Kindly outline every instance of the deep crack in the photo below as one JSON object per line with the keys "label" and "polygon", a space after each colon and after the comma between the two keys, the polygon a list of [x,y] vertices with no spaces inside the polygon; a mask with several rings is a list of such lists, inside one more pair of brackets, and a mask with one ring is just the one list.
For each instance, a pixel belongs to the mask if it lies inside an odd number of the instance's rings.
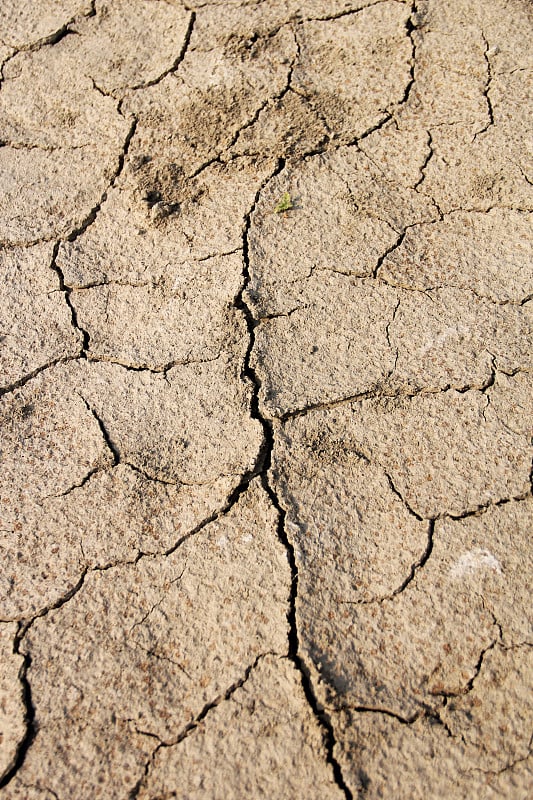
{"label": "deep crack", "polygon": [[249,337],[249,345],[245,356],[242,375],[253,387],[251,402],[251,416],[261,424],[265,443],[260,461],[258,465],[261,482],[278,514],[278,537],[285,549],[291,573],[291,580],[287,618],[289,629],[289,646],[288,655],[300,675],[303,690],[309,706],[322,732],[327,762],[332,769],[336,784],[348,800],[352,800],[353,794],[345,783],[340,765],[335,756],[334,751],[336,743],[332,722],[325,709],[321,707],[315,695],[309,672],[300,653],[296,606],[298,591],[298,568],[294,547],[287,534],[285,523],[286,519],[286,511],[282,506],[270,478],[274,443],[274,430],[272,421],[262,415],[259,405],[260,378],[250,362],[251,356],[255,341],[255,330],[259,323],[254,317],[244,297],[251,280],[249,246],[249,234],[251,226],[252,216],[257,206],[261,193],[267,184],[284,170],[286,163],[284,158],[279,158],[275,169],[258,190],[251,208],[245,218],[243,234],[243,285],[234,305],[243,312],[248,329]]}
{"label": "deep crack", "polygon": [[25,712],[25,722],[26,728],[24,736],[18,744],[13,764],[0,780],[0,789],[7,785],[19,770],[24,762],[27,753],[35,737],[36,732],[35,723],[35,710],[32,699],[31,687],[28,678],[27,674],[31,664],[31,658],[29,654],[21,653],[20,648],[22,639],[26,631],[26,627],[21,623],[19,623],[17,633],[14,640],[13,653],[23,657],[23,661],[19,673],[19,681],[22,688],[22,696]]}
{"label": "deep crack", "polygon": [[489,49],[490,51],[489,43],[484,34],[482,32],[482,37],[485,47],[484,53],[483,54],[487,70],[487,77],[483,91],[483,95],[485,99],[487,106],[488,121],[485,126],[474,134],[474,140],[481,134],[487,131],[494,123],[494,111],[490,94],[492,78],[492,69],[489,57]]}

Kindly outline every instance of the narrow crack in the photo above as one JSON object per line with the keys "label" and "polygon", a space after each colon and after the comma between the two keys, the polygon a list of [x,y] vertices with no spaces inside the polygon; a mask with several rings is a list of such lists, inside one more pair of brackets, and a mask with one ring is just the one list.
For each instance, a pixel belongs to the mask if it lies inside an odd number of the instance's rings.
{"label": "narrow crack", "polygon": [[286,519],[286,511],[282,506],[270,477],[272,465],[272,454],[274,446],[274,429],[272,421],[262,415],[259,406],[259,395],[261,380],[250,362],[255,340],[255,330],[259,323],[254,317],[244,297],[251,280],[249,237],[253,214],[256,208],[261,194],[267,184],[284,170],[286,163],[284,158],[279,158],[275,168],[267,180],[259,187],[252,205],[244,220],[243,237],[243,284],[240,292],[235,301],[235,306],[242,311],[248,328],[249,344],[243,364],[242,377],[253,386],[253,394],[251,400],[251,416],[262,425],[265,445],[258,468],[262,485],[278,515],[278,537],[285,549],[291,573],[291,582],[287,618],[289,629],[289,658],[299,673],[305,697],[321,731],[326,752],[326,760],[332,770],[336,784],[348,800],[352,800],[353,796],[343,777],[341,767],[334,754],[336,742],[332,722],[325,709],[321,707],[315,695],[309,671],[300,653],[296,608],[298,592],[298,569],[294,547],[287,534],[285,523]]}
{"label": "narrow crack", "polygon": [[[358,8],[341,11],[335,14],[313,17],[307,17],[302,20],[302,22],[316,22],[331,21],[344,18],[350,16],[355,16],[368,9],[382,4],[390,2],[390,0],[375,0],[375,2],[370,2]],[[394,0],[404,6],[404,0]]]}
{"label": "narrow crack", "polygon": [[426,156],[419,170],[420,172],[420,178],[414,183],[412,188],[416,190],[419,188],[424,181],[426,176],[426,169],[434,155],[433,142],[432,134],[430,130],[428,130],[427,133],[428,138],[427,143],[428,151]]}
{"label": "narrow crack", "polygon": [[19,678],[22,688],[23,701],[25,709],[26,732],[18,746],[13,766],[6,772],[0,782],[0,789],[4,787],[9,783],[22,767],[31,745],[35,738],[37,731],[35,719],[35,709],[32,699],[32,694],[28,674],[31,664],[31,655],[21,651],[21,645],[24,638],[37,619],[45,616],[52,611],[60,608],[76,595],[82,588],[89,570],[85,568],[76,584],[71,587],[66,593],[53,603],[43,609],[29,619],[19,621],[17,633],[15,637],[13,652],[23,657],[23,662],[19,674]]}
{"label": "narrow crack", "polygon": [[143,89],[157,85],[159,83],[170,74],[176,72],[183,61],[189,48],[190,43],[194,28],[196,19],[196,15],[195,11],[192,11],[189,18],[189,21],[185,35],[184,41],[180,52],[171,66],[155,79],[130,87],[133,90]]}
{"label": "narrow crack", "polygon": [[405,26],[407,34],[411,44],[411,55],[410,62],[409,79],[404,91],[403,96],[397,106],[405,105],[408,102],[411,92],[416,80],[415,70],[416,66],[416,44],[413,33],[415,31],[416,27],[414,20],[418,12],[416,0],[413,0],[411,7],[411,12]]}
{"label": "narrow crack", "polygon": [[377,706],[353,705],[341,705],[339,708],[350,713],[358,713],[379,714],[393,719],[403,725],[410,725],[417,721],[420,717],[425,715],[425,711],[421,710],[414,713],[410,717],[405,717],[400,714],[389,709]]}
{"label": "narrow crack", "polygon": [[[107,187],[96,204],[89,212],[83,221],[67,235],[65,241],[73,242],[86,232],[89,227],[93,224],[104,203],[107,199],[109,191],[114,187],[123,170],[127,154],[133,138],[135,134],[138,122],[137,118],[133,117],[120,154],[119,154],[117,167]],[[121,107],[122,101],[117,104],[117,112],[122,115]]]}
{"label": "narrow crack", "polygon": [[473,768],[473,772],[479,772],[486,776],[490,776],[493,777],[501,775],[513,770],[517,766],[522,763],[528,761],[533,754],[533,734],[532,734],[529,741],[527,752],[524,756],[516,758],[516,759],[510,762],[498,770],[488,770],[480,768]]}
{"label": "narrow crack", "polygon": [[[423,521],[423,517],[421,516],[414,510],[395,485],[390,475],[384,471],[385,476],[387,479],[390,488],[394,495],[396,495],[410,514],[412,516],[418,521]],[[431,552],[431,546],[428,551]],[[380,465],[379,465],[382,469],[384,468]],[[431,537],[430,542],[431,544]]]}
{"label": "narrow crack", "polygon": [[[404,592],[408,586],[412,583],[419,572],[425,566],[429,559],[433,550],[435,520],[431,518],[428,522],[427,541],[425,549],[418,560],[411,565],[409,573],[400,585],[389,594],[365,600],[357,600],[353,601],[343,600],[339,603],[343,605],[357,606],[379,604],[392,600],[397,596]],[[409,506],[406,506],[410,511]]]}
{"label": "narrow crack", "polygon": [[309,404],[305,406],[288,410],[275,417],[282,423],[294,418],[306,415],[315,411],[334,409],[341,406],[368,400],[408,400],[423,396],[429,396],[451,392],[462,394],[472,391],[484,393],[493,385],[496,372],[492,371],[486,380],[480,384],[454,385],[449,384],[439,387],[423,387],[410,391],[388,393],[385,389],[387,380],[391,377],[392,373],[385,378],[376,385],[362,392],[341,397]]}
{"label": "narrow crack", "polygon": [[529,500],[531,493],[527,492],[528,493],[503,498],[493,501],[488,501],[487,503],[478,505],[475,509],[465,511],[459,514],[453,514],[449,513],[443,514],[435,519],[450,519],[456,521],[462,520],[483,515],[492,509],[512,503],[521,502]]}
{"label": "narrow crack", "polygon": [[150,364],[146,362],[141,362],[137,364],[129,363],[87,350],[83,356],[92,363],[97,363],[112,364],[130,372],[147,372],[156,375],[161,375],[166,379],[169,371],[176,367],[197,364],[202,364],[213,363],[219,360],[224,351],[220,351],[211,357],[199,358],[186,358],[169,361],[161,364]]}
{"label": "narrow crack", "polygon": [[151,766],[157,754],[160,749],[174,747],[178,745],[192,734],[213,710],[223,703],[230,700],[234,693],[245,684],[254,670],[262,659],[269,655],[277,655],[269,652],[258,655],[252,664],[247,667],[243,676],[232,684],[227,690],[205,705],[195,719],[186,725],[176,738],[170,741],[164,741],[153,734],[145,734],[157,739],[159,743],[153,751],[149,759],[145,765],[143,773],[141,777],[130,793],[129,800],[135,800],[144,784],[148,775]]}
{"label": "narrow crack", "polygon": [[372,273],[372,277],[375,279],[379,277],[379,272],[386,258],[389,256],[401,246],[410,227],[414,227],[415,224],[412,225],[407,225],[399,234],[395,242],[380,256]]}
{"label": "narrow crack", "polygon": [[11,393],[24,386],[43,372],[48,370],[59,364],[77,360],[80,356],[63,356],[41,365],[31,372],[25,375],[18,380],[10,384],[0,388],[0,397]]}
{"label": "narrow crack", "polygon": [[94,409],[83,396],[78,392],[79,396],[92,416],[95,420],[99,428],[105,443],[113,458],[113,467],[120,463],[120,454],[116,446],[113,442],[108,431],[107,430],[103,421]]}
{"label": "narrow crack", "polygon": [[389,380],[393,375],[396,369],[399,356],[399,346],[393,347],[391,340],[390,331],[391,327],[395,321],[397,313],[400,307],[401,303],[401,298],[399,297],[397,301],[391,318],[387,324],[385,330],[388,347],[390,348],[391,352],[395,354],[394,357],[394,363],[390,370],[386,380]]}
{"label": "narrow crack", "polygon": [[[188,175],[187,180],[191,180],[199,176],[203,171],[217,163],[222,164],[230,162],[242,158],[261,155],[258,153],[252,153],[248,151],[241,153],[230,152],[237,144],[242,133],[252,127],[258,120],[262,112],[273,104],[280,101],[291,90],[291,83],[294,67],[298,60],[300,51],[298,42],[295,31],[293,30],[296,48],[296,54],[288,68],[285,86],[277,93],[266,98],[256,109],[252,116],[237,128],[227,145],[215,155],[209,158]],[[277,31],[270,33],[270,36],[274,35]]]}
{"label": "narrow crack", "polygon": [[[13,48],[14,52],[5,59],[0,66],[0,88],[5,79],[3,72],[4,67],[19,54],[23,52],[34,52],[39,50],[46,46],[53,46],[61,41],[68,35],[79,35],[69,27],[81,19],[88,19],[96,15],[95,0],[92,0],[89,10],[86,14],[76,15],[69,20],[54,32],[35,41]],[[11,49],[11,46],[2,41],[3,45]]]}
{"label": "narrow crack", "polygon": [[368,128],[361,134],[350,142],[348,142],[347,146],[358,146],[361,141],[363,141],[372,134],[380,130],[386,126],[393,118],[392,113],[385,111],[379,121]]}
{"label": "narrow crack", "polygon": [[222,703],[230,700],[234,693],[243,686],[249,679],[251,674],[262,659],[269,655],[277,655],[273,653],[262,653],[256,657],[253,663],[246,668],[244,675],[230,686],[223,694],[219,695],[213,700],[206,704],[194,720],[186,726],[173,742],[168,744],[163,743],[162,746],[174,746],[180,743],[195,731],[199,725],[207,716],[212,710],[216,708]]}

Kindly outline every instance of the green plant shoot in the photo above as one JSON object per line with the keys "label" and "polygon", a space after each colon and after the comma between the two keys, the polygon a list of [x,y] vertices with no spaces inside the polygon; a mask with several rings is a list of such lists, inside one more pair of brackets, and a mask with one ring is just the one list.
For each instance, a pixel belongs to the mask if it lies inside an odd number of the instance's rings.
{"label": "green plant shoot", "polygon": [[275,213],[280,213],[288,211],[295,208],[289,192],[284,192],[281,197],[274,209]]}

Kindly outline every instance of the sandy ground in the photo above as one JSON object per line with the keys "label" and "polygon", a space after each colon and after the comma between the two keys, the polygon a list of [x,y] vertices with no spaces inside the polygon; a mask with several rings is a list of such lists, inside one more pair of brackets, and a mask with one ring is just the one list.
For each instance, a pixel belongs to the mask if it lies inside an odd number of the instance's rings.
{"label": "sandy ground", "polygon": [[0,621],[0,800],[182,800],[521,799],[532,797],[532,474],[533,392],[532,126],[533,7],[528,0],[271,0],[211,0],[3,0],[0,4],[0,402],[2,419]]}

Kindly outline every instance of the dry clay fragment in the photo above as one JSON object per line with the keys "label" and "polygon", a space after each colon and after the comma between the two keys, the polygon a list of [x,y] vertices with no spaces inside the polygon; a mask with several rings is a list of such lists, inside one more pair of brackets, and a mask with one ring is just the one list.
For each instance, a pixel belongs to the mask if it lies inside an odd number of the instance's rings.
{"label": "dry clay fragment", "polygon": [[[73,721],[63,729],[54,721],[34,739],[22,766],[7,785],[0,789],[0,800],[57,800],[62,791],[72,798],[94,798],[100,800],[122,800],[130,795],[143,770],[142,765],[149,759],[153,746],[153,739],[138,732],[131,721],[111,718],[98,727],[87,724],[87,720]],[[113,770],[113,780],[105,780],[106,770]],[[58,706],[62,705],[64,698],[60,693],[56,701]],[[44,736],[48,737],[46,743],[41,740]],[[66,707],[72,701],[68,697]],[[62,653],[56,654],[52,658],[57,658]],[[70,692],[72,687],[64,687]],[[34,761],[35,755],[39,762]]]}
{"label": "dry clay fragment", "polygon": [[78,41],[73,48],[70,43],[72,39],[79,40],[77,36],[63,38],[54,48],[44,48],[36,52],[22,52],[10,61],[4,70],[4,82],[0,96],[0,139],[16,146],[38,146],[44,149],[61,148],[82,148],[101,149],[103,157],[107,151],[119,149],[129,126],[124,117],[117,112],[116,102],[97,91],[87,73],[80,69]]}
{"label": "dry clay fragment", "polygon": [[251,362],[261,379],[260,398],[264,415],[281,417],[304,409],[377,391],[405,394],[451,388],[482,388],[492,381],[494,367],[512,371],[531,368],[533,347],[533,303],[499,305],[461,289],[437,289],[425,292],[400,290],[370,281],[334,274],[314,275],[292,290],[295,307],[289,313],[263,320],[256,330]]}
{"label": "dry clay fragment", "polygon": [[[531,431],[525,428],[512,429],[505,413],[514,413],[511,406],[507,409],[504,391],[520,391],[520,408],[530,415],[531,397],[527,392],[527,375],[513,377],[497,376],[495,385],[487,390],[487,395],[480,391],[428,393],[412,397],[363,400],[353,404],[350,410],[339,408],[320,413],[322,422],[337,438],[348,437],[355,450],[370,461],[379,465],[389,477],[397,492],[420,517],[432,518],[448,514],[459,516],[505,499],[524,496],[529,492],[530,450]],[[490,400],[493,396],[496,404],[494,409]]]}
{"label": "dry clay fragment", "polygon": [[70,313],[59,285],[58,279],[50,267],[52,256],[52,246],[40,246],[32,248],[0,250],[0,389],[15,383],[51,363],[60,359],[74,357],[79,354],[81,347],[81,335],[72,327]]}
{"label": "dry clay fragment", "polygon": [[432,555],[413,582],[396,595],[376,603],[340,598],[335,587],[304,582],[298,601],[300,641],[321,700],[333,708],[344,707],[381,710],[408,719],[428,707],[438,708],[443,694],[461,694],[475,676],[480,654],[497,640],[498,630],[476,590],[478,581],[457,583],[444,569],[438,557]]}
{"label": "dry clay fragment", "polygon": [[19,507],[27,503],[41,503],[48,497],[60,495],[83,482],[91,472],[112,465],[113,458],[105,442],[99,425],[72,382],[70,377],[77,368],[74,364],[54,367],[41,373],[22,387],[3,397],[0,406],[3,445],[0,475],[0,494],[3,504],[3,512],[9,520]]}
{"label": "dry clay fragment", "polygon": [[116,109],[114,101],[98,92],[85,72],[80,70],[78,50],[71,51],[71,37],[66,36],[56,46],[32,52],[22,52],[8,63],[0,100],[2,111],[0,138],[15,146],[0,147],[0,182],[2,186],[0,240],[12,244],[26,244],[68,233],[83,226],[101,199],[118,167],[124,143],[131,125]]}
{"label": "dry clay fragment", "polygon": [[415,17],[415,23],[433,31],[437,31],[447,36],[451,34],[457,35],[465,26],[474,25],[482,30],[487,42],[487,54],[493,75],[533,66],[533,55],[531,51],[530,32],[533,21],[531,6],[518,0],[510,3],[505,0],[479,0],[474,4],[467,0],[456,0],[452,6],[437,0],[419,0]]}
{"label": "dry clay fragment", "polygon": [[140,800],[163,796],[185,797],[189,800],[236,800],[240,798],[294,798],[301,797],[340,798],[345,795],[334,783],[331,766],[327,763],[321,731],[309,708],[298,673],[289,660],[266,655],[252,670],[244,683],[219,705],[182,741],[172,746],[159,749],[138,796]]}
{"label": "dry clay fragment", "polygon": [[44,509],[47,498],[67,492],[74,486],[82,484],[90,473],[112,465],[113,460],[97,422],[79,395],[69,387],[62,367],[55,367],[42,373],[23,387],[4,397],[1,402],[2,432],[2,467],[0,471],[0,500],[2,512],[2,529],[0,533],[0,552],[4,567],[0,578],[1,618],[8,619],[39,610],[72,590],[79,580],[84,565],[77,532],[50,528]]}
{"label": "dry clay fragment", "polygon": [[[288,313],[297,305],[303,283],[314,271],[326,270],[359,277],[372,275],[380,260],[396,243],[402,229],[411,224],[430,221],[436,214],[430,203],[415,191],[390,184],[368,157],[352,148],[340,148],[337,152],[309,158],[296,166],[288,166],[265,187],[254,211],[248,238],[250,263],[250,284],[246,295],[257,319],[267,315]],[[284,192],[289,190],[295,208],[285,215],[274,213],[274,208]]]}
{"label": "dry clay fragment", "polygon": [[6,786],[0,789],[0,797],[4,800],[56,800],[57,795],[45,788],[39,788],[35,786],[28,786],[22,782],[18,776],[15,774]]}
{"label": "dry clay fragment", "polygon": [[120,464],[113,468],[95,473],[86,483],[62,496],[52,497],[38,503],[28,501],[14,509],[15,513],[4,517],[4,528],[0,534],[0,551],[4,566],[0,578],[1,613],[3,618],[28,618],[55,604],[73,590],[87,569],[102,568],[122,562],[132,562],[142,553],[164,553],[224,507],[234,486],[232,478],[222,478],[206,486],[179,486],[151,481],[130,467]]}
{"label": "dry clay fragment", "polygon": [[0,196],[0,242],[11,246],[26,245],[68,234],[82,227],[100,201],[118,166],[122,141],[117,140],[115,146],[104,154],[99,146],[80,149],[63,148],[45,152],[39,148],[17,149],[8,146],[0,148],[0,184],[3,190]]}
{"label": "dry clay fragment", "polygon": [[344,142],[354,140],[384,119],[388,108],[401,101],[410,80],[410,68],[412,45],[405,31],[410,9],[405,4],[393,2],[382,2],[359,12],[336,20],[304,22],[300,38],[300,58],[293,72],[293,87],[305,95],[326,120],[330,129]]}
{"label": "dry clay fragment", "polygon": [[442,560],[442,570],[448,572],[450,578],[458,584],[464,581],[473,588],[477,583],[477,593],[483,597],[487,608],[502,627],[502,641],[507,646],[518,645],[533,638],[533,618],[528,581],[533,567],[533,545],[529,534],[533,520],[533,499],[528,497],[520,501],[513,501],[487,509],[485,513],[456,520],[446,518],[436,521],[434,551]]}
{"label": "dry clay fragment", "polygon": [[0,781],[15,765],[16,759],[26,733],[27,718],[22,685],[20,681],[20,675],[23,665],[23,657],[13,651],[13,644],[17,630],[17,625],[0,623],[0,773]]}
{"label": "dry clay fragment", "polygon": [[499,393],[498,382],[485,393],[475,390],[460,393],[452,390],[435,394],[423,394],[409,398],[384,398],[380,400],[362,401],[353,405],[353,413],[339,412],[338,420],[346,419],[351,434],[361,450],[370,460],[379,463],[391,479],[398,492],[417,514],[428,519],[446,514],[458,516],[504,499],[524,496],[528,493],[531,454],[529,434],[512,431],[497,415],[491,406],[490,397]]}
{"label": "dry clay fragment", "polygon": [[[468,132],[461,126],[444,126],[433,131],[433,155],[425,170],[425,179],[420,189],[437,202],[444,214],[463,209],[475,211],[489,211],[494,208],[502,208],[529,211],[533,210],[533,188],[531,184],[533,165],[529,144],[531,130],[526,121],[519,118],[492,126],[472,140]],[[531,90],[521,85],[520,73],[499,81],[501,93],[507,100],[514,92],[517,105],[527,114],[531,104],[528,94]],[[513,110],[512,117],[517,117]]]}
{"label": "dry clay fragment", "polygon": [[[194,32],[196,46],[200,47],[210,43],[223,43],[233,39],[237,29],[240,39],[246,40],[253,37],[254,31],[264,36],[293,20],[321,18],[328,18],[356,11],[372,4],[376,0],[307,0],[304,7],[300,0],[279,0],[267,3],[245,0],[234,0],[230,3],[226,0],[210,0],[201,3],[202,11],[198,16]],[[206,14],[207,9],[212,13]]]}
{"label": "dry clay fragment", "polygon": [[533,376],[531,372],[523,371],[510,376],[503,373],[498,373],[495,380],[495,385],[491,388],[490,395],[491,408],[500,422],[515,434],[527,437],[533,436],[533,405],[531,399],[533,392]]}
{"label": "dry clay fragment", "polygon": [[149,477],[173,483],[209,484],[224,476],[233,477],[236,486],[242,475],[252,471],[262,442],[262,427],[249,415],[250,387],[242,382],[240,371],[240,358],[223,353],[216,361],[174,367],[164,374],[129,370],[117,365],[102,363],[80,363],[73,374],[80,393],[101,419],[119,459],[145,472]]}
{"label": "dry clay fragment", "polygon": [[416,50],[414,73],[415,81],[409,95],[407,108],[400,116],[402,126],[407,124],[407,119],[417,126],[426,129],[451,122],[460,123],[473,134],[483,129],[488,123],[487,103],[483,93],[486,80],[485,44],[481,32],[471,26],[463,25],[447,35],[423,29],[413,31],[413,39]]}
{"label": "dry clay fragment", "polygon": [[390,122],[367,136],[357,145],[368,157],[373,163],[377,165],[388,180],[409,188],[415,187],[420,181],[423,175],[422,170],[430,152],[430,141],[428,131],[423,129],[405,130],[399,128],[397,122]]}
{"label": "dry clay fragment", "polygon": [[486,653],[471,691],[464,695],[451,699],[443,711],[442,716],[453,736],[461,736],[465,742],[479,753],[478,760],[483,769],[488,772],[499,772],[530,755],[533,706],[531,695],[531,683],[533,676],[533,651],[530,644],[508,649],[498,646]]}
{"label": "dry clay fragment", "polygon": [[21,49],[27,46],[54,40],[64,27],[79,15],[91,13],[92,5],[91,0],[40,0],[38,4],[30,0],[3,0],[0,9],[0,28],[3,42],[15,49]]}
{"label": "dry clay fragment", "polygon": [[[242,248],[242,233],[243,219],[253,203],[256,192],[272,172],[274,162],[262,159],[240,158],[228,165],[216,164],[206,169],[194,180],[186,181],[173,177],[171,169],[155,176],[149,192],[157,195],[164,206],[180,200],[174,212],[160,218],[155,216],[145,193],[139,163],[134,159],[127,159],[123,174],[110,192],[94,223],[75,241],[61,243],[56,262],[64,274],[66,285],[78,288],[114,282],[118,284],[151,284],[164,280],[186,292],[195,291],[195,273],[210,268],[197,262],[234,253]],[[228,281],[233,286],[233,276]]]}
{"label": "dry clay fragment", "polygon": [[421,188],[436,200],[443,212],[459,209],[487,210],[496,206],[531,209],[533,201],[531,178],[533,166],[530,143],[531,135],[531,9],[529,3],[479,0],[475,4],[460,0],[449,9],[444,2],[419,2],[414,15],[416,51],[414,82],[407,102],[395,119],[406,132],[431,128],[432,149]]}
{"label": "dry clay fragment", "polygon": [[[411,575],[414,566],[423,558],[428,545],[428,524],[411,514],[393,490],[382,469],[361,456],[349,430],[327,426],[327,419],[315,412],[289,421],[277,431],[273,460],[273,468],[277,485],[287,511],[287,522],[298,559],[299,593],[309,600],[317,587],[324,583],[339,603],[367,603],[387,596],[398,590]],[[326,616],[335,612],[332,608],[326,611]]]}
{"label": "dry clay fragment", "polygon": [[421,716],[408,725],[390,715],[378,711],[361,709],[353,712],[345,711],[335,716],[335,730],[338,744],[335,753],[340,764],[346,781],[355,796],[362,795],[371,800],[387,797],[400,797],[408,785],[411,800],[446,797],[452,800],[470,800],[474,797],[486,799],[486,795],[480,792],[487,779],[478,772],[469,771],[472,764],[465,754],[465,747],[461,741],[451,739],[444,728],[435,717]]}
{"label": "dry clay fragment", "polygon": [[[183,536],[222,508],[244,474],[252,470],[261,441],[260,425],[250,420],[246,391],[233,366],[221,362],[184,368],[165,375],[129,371],[117,366],[84,363],[52,368],[3,399],[4,447],[0,494],[4,524],[0,542],[6,566],[2,577],[4,619],[30,615],[57,601],[75,587],[86,568],[137,558],[138,552],[165,552]],[[104,422],[120,455],[148,474],[144,476],[122,465],[108,474],[101,472],[116,462],[106,442],[99,420],[89,408],[105,409]],[[149,476],[162,478],[176,486],[149,481]],[[192,486],[178,485],[184,480]]]}
{"label": "dry clay fragment", "polygon": [[231,255],[178,265],[174,265],[175,277],[163,277],[159,281],[138,286],[113,284],[72,291],[71,297],[78,323],[89,335],[88,353],[90,357],[107,359],[131,366],[159,369],[169,364],[215,359],[230,340],[243,334],[241,313],[231,308],[242,284],[242,257],[239,252]]}
{"label": "dry clay fragment", "polygon": [[[292,313],[264,321],[256,330],[254,347],[251,362],[261,379],[260,399],[263,412],[269,416],[280,416],[315,405],[351,397],[375,390],[394,370],[394,353],[388,341],[388,328],[398,302],[395,290],[342,275],[314,275],[301,285],[298,306]],[[335,313],[342,307],[342,316]]]}
{"label": "dry clay fragment", "polygon": [[[335,730],[338,743],[335,754],[341,765],[345,779],[355,793],[359,791],[372,800],[379,798],[401,796],[406,785],[413,800],[442,797],[458,800],[469,800],[474,797],[489,800],[505,797],[521,800],[529,798],[532,778],[531,765],[525,757],[529,746],[531,713],[528,688],[531,682],[530,655],[526,648],[506,651],[497,646],[485,655],[480,673],[471,692],[449,702],[459,710],[449,715],[446,707],[436,717],[423,715],[408,725],[388,715],[374,712],[345,712],[335,716]],[[494,747],[497,743],[500,749],[495,760]]]}
{"label": "dry clay fragment", "polygon": [[400,246],[384,259],[378,276],[395,285],[415,289],[426,290],[445,286],[471,290],[480,296],[499,302],[519,302],[533,293],[533,250],[531,242],[531,219],[529,214],[523,212],[494,209],[487,213],[473,212],[455,212],[430,225],[416,225],[408,230]]}
{"label": "dry clay fragment", "polygon": [[74,30],[80,35],[67,45],[83,65],[85,74],[89,75],[103,92],[119,97],[129,89],[141,87],[158,80],[178,64],[187,39],[187,34],[191,21],[191,14],[179,3],[168,3],[163,0],[115,0],[111,3],[98,0],[95,4],[96,15],[75,24]]}
{"label": "dry clay fragment", "polygon": [[394,372],[388,383],[391,388],[406,392],[452,388],[482,387],[492,380],[493,367],[512,371],[533,368],[533,301],[523,305],[509,304],[501,305],[477,296],[468,289],[444,288],[424,291],[399,291],[400,303],[388,328],[388,338],[396,355]]}
{"label": "dry clay fragment", "polygon": [[124,177],[132,168],[130,162],[126,161],[123,175],[119,178],[115,187],[110,190],[95,220],[84,233],[73,241],[60,242],[56,262],[63,274],[67,287],[82,288],[110,283],[139,285],[155,283],[163,277],[167,280],[180,272],[190,253],[186,237],[179,228],[175,227],[171,230],[150,224],[146,207],[124,187]]}
{"label": "dry clay fragment", "polygon": [[144,765],[154,747],[154,736],[172,742],[201,712],[203,708],[245,677],[248,667],[265,652],[284,653],[287,647],[287,607],[290,573],[284,549],[276,536],[276,513],[256,480],[227,515],[210,524],[167,557],[145,557],[135,564],[88,573],[82,588],[68,603],[36,620],[24,638],[23,649],[31,655],[30,682],[38,732],[18,775],[26,784],[45,785],[64,796],[125,797],[144,774]]}
{"label": "dry clay fragment", "polygon": [[236,154],[266,153],[271,156],[284,157],[301,157],[320,147],[327,138],[326,126],[317,113],[312,109],[307,101],[294,91],[289,91],[279,99],[268,102],[259,114],[254,124],[241,130],[232,151]]}

